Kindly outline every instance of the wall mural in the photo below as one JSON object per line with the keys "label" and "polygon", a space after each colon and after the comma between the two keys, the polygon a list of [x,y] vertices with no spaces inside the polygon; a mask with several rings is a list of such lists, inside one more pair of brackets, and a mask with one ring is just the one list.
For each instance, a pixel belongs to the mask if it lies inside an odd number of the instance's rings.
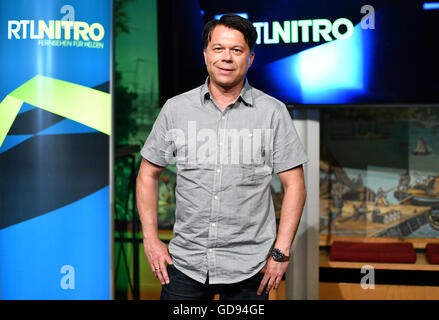
{"label": "wall mural", "polygon": [[404,238],[439,238],[439,108],[414,108],[404,109],[343,109],[322,111],[321,134],[320,193],[320,236],[332,235],[339,236]]}

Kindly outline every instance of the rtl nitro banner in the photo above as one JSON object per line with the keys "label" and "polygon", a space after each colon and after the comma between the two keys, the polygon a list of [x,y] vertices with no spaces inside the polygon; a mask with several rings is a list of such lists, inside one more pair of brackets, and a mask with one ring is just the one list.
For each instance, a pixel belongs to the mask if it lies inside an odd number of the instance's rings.
{"label": "rtl nitro banner", "polygon": [[0,2],[0,299],[111,299],[111,264],[110,161],[111,110],[110,80],[112,57],[112,0],[9,0]]}

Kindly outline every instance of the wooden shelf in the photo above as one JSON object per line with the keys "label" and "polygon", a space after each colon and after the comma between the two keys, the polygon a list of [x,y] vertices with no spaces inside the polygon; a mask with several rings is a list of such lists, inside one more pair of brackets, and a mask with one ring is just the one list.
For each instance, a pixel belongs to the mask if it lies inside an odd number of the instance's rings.
{"label": "wooden shelf", "polygon": [[321,282],[319,286],[319,299],[322,300],[439,300],[439,287],[429,286],[415,286],[393,285],[375,285],[374,289],[363,290],[359,284],[345,283],[327,283]]}
{"label": "wooden shelf", "polygon": [[319,266],[326,268],[334,268],[357,269],[361,269],[365,265],[371,265],[374,269],[391,270],[402,270],[433,271],[439,271],[439,265],[433,264],[429,264],[424,253],[416,253],[417,258],[415,263],[411,264],[401,263],[388,263],[366,262],[356,262],[334,261],[329,260],[329,252],[326,250],[320,250],[320,261]]}
{"label": "wooden shelf", "polygon": [[319,246],[331,246],[334,241],[347,241],[362,242],[385,243],[403,242],[412,243],[415,249],[425,249],[426,243],[439,243],[439,239],[435,238],[395,238],[375,237],[377,238],[371,237],[363,237],[333,236],[319,235]]}
{"label": "wooden shelf", "polygon": [[[319,299],[342,300],[391,300],[395,299],[400,300],[427,300],[431,299],[435,300],[439,300],[439,286],[378,284],[371,290],[364,290],[359,283],[345,283],[341,281],[339,282],[319,282]],[[425,253],[416,252],[416,262],[411,264],[407,263],[395,263],[361,262],[335,261],[329,260],[329,250],[321,249],[319,255],[319,267],[324,268],[359,269],[366,265],[371,265],[375,270],[414,271],[439,271],[439,265],[428,263]],[[320,247],[327,247],[331,245],[333,241],[345,241],[378,242],[382,243],[389,242],[411,242],[416,249],[425,249],[426,243],[438,243],[439,239],[408,239],[386,238],[331,237],[324,237],[320,236]]]}

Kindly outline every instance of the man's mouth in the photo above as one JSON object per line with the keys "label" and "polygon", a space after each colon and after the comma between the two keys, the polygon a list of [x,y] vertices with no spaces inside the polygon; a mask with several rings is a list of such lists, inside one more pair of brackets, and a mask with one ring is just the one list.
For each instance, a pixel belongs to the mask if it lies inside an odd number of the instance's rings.
{"label": "man's mouth", "polygon": [[219,70],[225,73],[230,73],[235,70],[233,69],[218,67]]}

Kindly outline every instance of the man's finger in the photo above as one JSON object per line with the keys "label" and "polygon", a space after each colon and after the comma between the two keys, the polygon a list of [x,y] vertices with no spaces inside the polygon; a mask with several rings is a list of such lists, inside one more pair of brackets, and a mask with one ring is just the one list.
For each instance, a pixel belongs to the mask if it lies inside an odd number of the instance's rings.
{"label": "man's finger", "polygon": [[159,278],[160,271],[161,267],[160,269],[159,264],[156,264],[152,266],[152,270],[156,278]]}
{"label": "man's finger", "polygon": [[280,282],[281,280],[280,279],[282,278],[278,277],[277,277],[274,285],[274,289],[277,290],[278,290],[279,284],[280,286]]}
{"label": "man's finger", "polygon": [[173,264],[173,261],[171,257],[169,256],[171,255],[167,255],[166,257],[165,255],[165,259],[168,264]]}
{"label": "man's finger", "polygon": [[165,270],[164,272],[162,267],[159,268],[161,269],[156,270],[156,275],[161,284],[164,285],[165,283],[165,282],[164,278],[163,273],[167,271]]}
{"label": "man's finger", "polygon": [[267,284],[268,280],[268,278],[266,274],[265,274],[262,280],[261,281],[260,285],[257,291],[257,294],[260,295],[261,295],[263,291]]}
{"label": "man's finger", "polygon": [[268,284],[266,288],[266,293],[268,294],[272,287],[275,281],[275,278],[273,277],[271,277],[268,282]]}
{"label": "man's finger", "polygon": [[151,262],[153,263],[150,263],[151,270],[156,276],[157,270],[158,267],[159,269],[159,264],[155,262]]}
{"label": "man's finger", "polygon": [[164,283],[161,284],[169,284],[170,281],[169,278],[167,271],[167,269],[165,263],[163,262],[161,266],[161,271],[163,278]]}

